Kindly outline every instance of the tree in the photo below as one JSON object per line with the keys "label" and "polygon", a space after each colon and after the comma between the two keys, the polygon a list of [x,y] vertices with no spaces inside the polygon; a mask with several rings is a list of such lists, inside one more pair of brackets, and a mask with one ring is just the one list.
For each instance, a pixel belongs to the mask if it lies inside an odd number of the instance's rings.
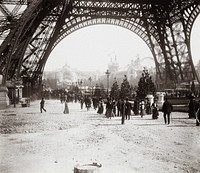
{"label": "tree", "polygon": [[100,88],[97,83],[94,91],[94,96],[98,98],[100,98],[101,94]]}
{"label": "tree", "polygon": [[145,82],[145,78],[144,73],[142,73],[142,77],[140,79],[138,83],[138,87],[136,91],[136,94],[139,99],[143,100],[146,96],[147,95],[145,89],[146,85]]}
{"label": "tree", "polygon": [[104,86],[101,82],[99,86],[100,90],[100,97],[105,98],[106,98],[106,94]]}
{"label": "tree", "polygon": [[121,85],[120,96],[120,98],[125,99],[126,97],[130,97],[131,94],[130,91],[131,88],[129,83],[127,79],[127,77],[125,74],[124,77],[123,81]]}
{"label": "tree", "polygon": [[113,84],[111,88],[110,94],[110,98],[111,97],[115,99],[118,99],[119,97],[120,90],[118,85],[116,79],[115,79]]}
{"label": "tree", "polygon": [[148,71],[149,70],[144,69],[142,75],[142,76],[139,81],[138,84],[137,90],[136,92],[137,96],[140,100],[144,100],[145,98],[148,94],[153,94],[153,96],[156,90],[155,85],[156,84],[154,84],[150,75]]}

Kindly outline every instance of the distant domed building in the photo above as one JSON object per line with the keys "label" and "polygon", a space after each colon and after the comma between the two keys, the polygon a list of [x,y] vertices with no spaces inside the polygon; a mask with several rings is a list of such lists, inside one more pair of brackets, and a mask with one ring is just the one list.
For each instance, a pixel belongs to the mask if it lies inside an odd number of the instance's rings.
{"label": "distant domed building", "polygon": [[112,57],[110,63],[108,64],[108,68],[110,72],[114,74],[118,72],[119,70],[119,65],[117,61],[116,56],[114,61],[112,61]]}
{"label": "distant domed building", "polygon": [[132,59],[130,64],[129,64],[124,68],[119,68],[119,65],[115,57],[115,61],[112,61],[112,58],[108,66],[108,70],[110,71],[110,75],[111,79],[114,79],[115,78],[119,80],[124,78],[124,75],[126,75],[129,82],[132,83],[133,83],[136,78],[140,73],[143,69],[143,67],[141,65],[141,61],[139,57],[137,57],[137,58],[134,62]]}
{"label": "distant domed building", "polygon": [[90,81],[88,80],[91,76],[91,81],[92,83],[96,81],[98,81],[100,75],[98,71],[80,71],[76,69],[72,68],[67,64],[65,64],[58,72],[58,79],[61,86],[66,86],[75,85],[81,82],[84,85],[90,85]]}
{"label": "distant domed building", "polygon": [[[57,79],[57,84],[62,87],[71,85],[79,83],[81,81],[81,86],[88,85],[86,86],[94,85],[102,83],[106,88],[107,84],[107,77],[105,73],[106,72],[94,71],[82,71],[75,69],[71,68],[67,63],[63,67],[55,72],[45,72],[44,79],[50,78],[55,79],[53,78]],[[140,64],[144,64],[143,61],[145,58],[140,59],[138,55],[136,59],[136,60],[131,59],[131,61],[126,67],[120,68],[120,64],[117,62],[117,58],[115,56],[115,60],[111,59],[108,65],[108,69],[110,73],[109,76],[109,86],[111,86],[115,79],[118,83],[119,85],[123,80],[126,75],[127,79],[133,86],[137,84],[139,79],[140,78],[144,68],[144,66]],[[91,81],[89,81],[89,78],[91,78]]]}
{"label": "distant domed building", "polygon": [[139,66],[136,66],[136,62],[135,64],[133,60],[131,60],[131,64],[128,65],[127,74],[126,74],[128,81],[132,82],[137,76],[137,71],[139,71],[135,69]]}
{"label": "distant domed building", "polygon": [[60,81],[63,81],[65,83],[71,83],[72,81],[76,81],[77,80],[77,76],[74,70],[70,68],[70,66],[66,64],[65,64],[61,70],[59,74],[60,74]]}

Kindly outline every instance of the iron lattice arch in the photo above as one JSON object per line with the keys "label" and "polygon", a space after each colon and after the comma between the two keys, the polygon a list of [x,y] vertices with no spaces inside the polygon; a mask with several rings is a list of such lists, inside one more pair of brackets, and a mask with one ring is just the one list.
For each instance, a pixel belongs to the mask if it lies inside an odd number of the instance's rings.
{"label": "iron lattice arch", "polygon": [[[120,26],[131,30],[144,40],[150,49],[153,55],[155,61],[157,74],[157,82],[161,84],[175,84],[182,82],[194,80],[198,80],[192,60],[190,45],[190,38],[193,24],[200,11],[200,6],[198,0],[172,0],[166,1],[158,0],[154,1],[146,0],[136,0],[132,1],[124,0],[114,0],[110,1],[84,0],[80,1],[68,0],[57,0],[56,2],[52,0],[18,1],[12,1],[13,5],[16,5],[15,12],[8,13],[10,11],[4,7],[6,3],[12,2],[4,0],[0,2],[0,8],[7,16],[1,20],[5,22],[0,27],[0,34],[4,39],[0,46],[1,60],[0,72],[4,75],[4,82],[13,78],[19,78],[23,76],[28,76],[33,83],[42,75],[45,64],[50,54],[58,43],[65,37],[73,32],[89,25],[104,24],[110,24]],[[23,13],[16,13],[17,9],[23,5],[27,6]],[[15,23],[17,26],[13,27]]]}

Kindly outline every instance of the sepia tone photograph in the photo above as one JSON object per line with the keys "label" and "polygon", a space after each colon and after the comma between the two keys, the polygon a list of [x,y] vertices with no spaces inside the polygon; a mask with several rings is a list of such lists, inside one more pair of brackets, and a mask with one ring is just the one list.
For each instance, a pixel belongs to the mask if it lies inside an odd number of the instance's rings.
{"label": "sepia tone photograph", "polygon": [[200,9],[200,0],[54,0],[0,0],[0,173],[178,173],[200,173],[200,168]]}

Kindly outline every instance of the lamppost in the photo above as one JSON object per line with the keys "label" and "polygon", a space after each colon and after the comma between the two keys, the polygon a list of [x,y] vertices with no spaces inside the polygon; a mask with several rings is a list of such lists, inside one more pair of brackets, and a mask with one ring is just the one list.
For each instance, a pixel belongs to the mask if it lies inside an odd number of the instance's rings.
{"label": "lamppost", "polygon": [[105,73],[107,76],[107,98],[109,95],[109,77],[110,73],[108,69],[107,70]]}
{"label": "lamppost", "polygon": [[91,95],[91,84],[92,78],[90,76],[88,80],[90,81],[90,97]]}

